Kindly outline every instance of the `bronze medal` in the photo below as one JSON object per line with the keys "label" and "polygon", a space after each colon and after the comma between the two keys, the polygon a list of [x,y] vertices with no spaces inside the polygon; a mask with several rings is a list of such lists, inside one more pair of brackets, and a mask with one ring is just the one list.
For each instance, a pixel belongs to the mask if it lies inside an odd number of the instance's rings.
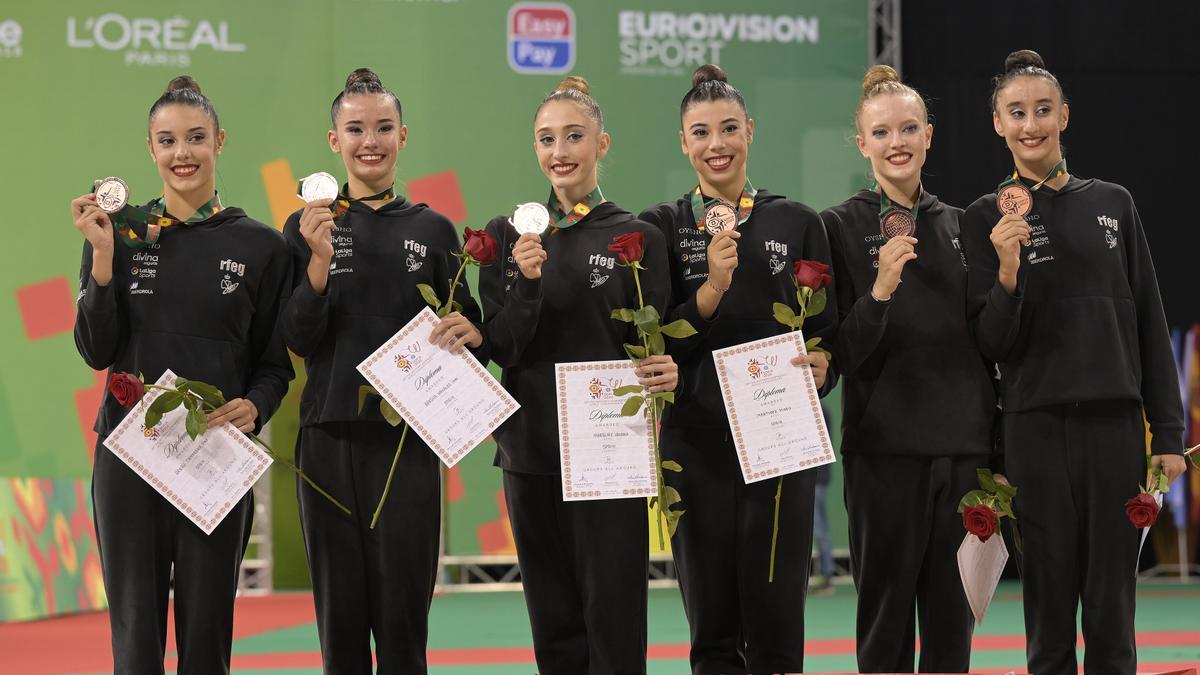
{"label": "bronze medal", "polygon": [[103,212],[113,214],[122,210],[128,202],[129,190],[128,185],[120,178],[111,176],[97,182],[95,190],[96,203]]}
{"label": "bronze medal", "polygon": [[892,208],[881,217],[880,224],[881,233],[887,240],[897,236],[912,236],[916,229],[916,219],[907,209]]}
{"label": "bronze medal", "polygon": [[710,234],[715,235],[727,230],[735,229],[737,224],[737,213],[733,206],[723,200],[717,200],[707,207],[704,216],[704,227]]}
{"label": "bronze medal", "polygon": [[1030,213],[1033,199],[1032,193],[1025,185],[1018,183],[1011,183],[1001,188],[997,193],[997,207],[1002,215],[1014,214],[1024,217]]}

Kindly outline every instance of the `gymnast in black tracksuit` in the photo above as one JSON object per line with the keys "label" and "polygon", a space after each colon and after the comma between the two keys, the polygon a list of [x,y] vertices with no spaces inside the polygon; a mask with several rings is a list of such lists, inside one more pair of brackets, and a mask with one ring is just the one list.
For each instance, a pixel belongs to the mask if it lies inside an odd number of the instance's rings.
{"label": "gymnast in black tracksuit", "polygon": [[1006,475],[1019,490],[1014,505],[1024,543],[1023,574],[1028,666],[1037,675],[1076,673],[1076,612],[1081,600],[1087,673],[1133,673],[1136,669],[1134,618],[1139,533],[1124,514],[1124,504],[1146,479],[1144,415],[1152,435],[1151,460],[1174,479],[1186,469],[1182,453],[1183,414],[1174,362],[1152,261],[1138,213],[1127,190],[1117,185],[1067,174],[1058,139],[1069,117],[1060,86],[1036,53],[1025,50],[1010,55],[993,94],[995,126],[1012,151],[1020,183],[1033,193],[1029,213],[1000,216],[995,195],[985,195],[968,207],[962,219],[962,239],[969,263],[968,306],[980,351],[999,365],[1001,375],[1002,429]]}
{"label": "gymnast in black tracksuit", "polygon": [[[547,233],[518,235],[504,216],[492,220],[485,230],[499,241],[503,263],[480,269],[480,291],[487,319],[484,331],[491,357],[503,368],[502,383],[522,407],[494,432],[506,498],[530,620],[538,669],[543,675],[644,673],[646,669],[646,635],[648,541],[647,502],[641,498],[571,501],[562,498],[554,364],[627,359],[623,344],[640,342],[632,325],[611,319],[612,309],[637,307],[637,289],[632,274],[607,247],[617,236],[635,233],[645,238],[640,282],[645,303],[664,313],[669,289],[667,254],[662,233],[603,199],[596,182],[596,161],[606,153],[610,138],[603,131],[603,117],[582,78],[568,77],[542,102],[535,119],[535,145],[539,161],[553,188],[549,205],[553,226]],[[655,391],[673,390],[676,373],[671,357],[661,356],[642,361],[640,382]]]}
{"label": "gymnast in black tracksuit", "polygon": [[[978,487],[976,469],[988,467],[996,409],[992,370],[976,349],[965,314],[966,267],[959,240],[959,209],[944,204],[921,187],[921,171],[933,133],[923,99],[888,66],[875,66],[867,72],[856,116],[858,149],[869,159],[878,184],[821,213],[832,247],[840,317],[833,364],[843,384],[843,461],[853,574],[857,591],[857,659],[860,672],[911,672],[914,666],[915,628],[920,620],[920,672],[966,672],[969,668],[973,618],[959,578],[956,553],[965,533],[956,508],[963,494]],[[915,215],[916,232],[889,237],[881,231],[881,217],[893,207]]]}
{"label": "gymnast in black tracksuit", "polygon": [[[228,420],[244,432],[258,431],[275,412],[294,374],[276,322],[290,289],[291,267],[283,239],[276,230],[248,217],[241,208],[222,207],[214,189],[216,159],[225,138],[212,105],[190,77],[177,77],[150,110],[151,152],[164,180],[164,198],[108,216],[99,210],[93,194],[72,201],[76,227],[85,235],[75,331],[77,349],[91,368],[140,374],[151,384],[169,368],[180,377],[212,384],[222,392],[228,403],[209,415],[209,426]],[[254,508],[250,491],[208,535],[102,444],[128,412],[106,391],[94,428],[98,434],[92,489],[96,529],[108,599],[115,673],[163,673],[168,601],[173,589],[178,673],[206,675],[229,672],[235,593]],[[147,228],[148,214],[162,218]]]}
{"label": "gymnast in black tracksuit", "polygon": [[[671,542],[691,634],[691,661],[693,673],[797,672],[803,669],[805,600],[812,547],[815,471],[807,470],[784,476],[774,582],[768,583],[777,480],[744,483],[719,387],[711,351],[788,332],[773,316],[772,304],[779,301],[797,309],[793,263],[804,258],[829,264],[829,248],[822,222],[811,208],[764,190],[754,190],[745,178],[746,155],[753,128],[740,93],[728,83],[719,67],[700,67],[681,107],[685,150],[697,171],[701,186],[676,200],[649,208],[639,216],[663,230],[671,250],[672,309],[667,320],[688,319],[700,333],[668,345],[683,371],[675,405],[667,407],[662,424],[662,457],[678,461],[684,471],[667,475],[667,482],[681,493],[683,513]],[[716,197],[738,206],[740,223],[735,231],[712,237],[694,215],[694,204],[701,210]],[[838,306],[831,287],[826,310],[808,318],[803,328],[806,337],[832,338]],[[824,357],[813,356],[815,367],[819,387],[824,379]]]}
{"label": "gymnast in black tracksuit", "polygon": [[[350,177],[335,205],[326,200],[316,201],[289,217],[284,230],[295,267],[296,286],[282,322],[288,347],[305,359],[307,379],[301,401],[301,428],[296,451],[299,468],[351,510],[349,517],[302,481],[297,483],[302,528],[312,578],[323,661],[326,673],[372,673],[371,637],[375,644],[375,662],[380,673],[425,673],[428,617],[438,566],[441,503],[439,459],[414,431],[406,436],[391,489],[374,528],[370,527],[404,429],[382,419],[378,396],[369,396],[359,412],[358,389],[367,383],[355,367],[427,306],[416,285],[428,284],[444,302],[459,263],[457,228],[442,214],[393,194],[396,155],[405,142],[399,102],[368,69],[352,72],[333,106],[334,136]],[[448,315],[449,334],[471,348],[482,345],[478,307],[465,286],[454,295],[464,310]]]}

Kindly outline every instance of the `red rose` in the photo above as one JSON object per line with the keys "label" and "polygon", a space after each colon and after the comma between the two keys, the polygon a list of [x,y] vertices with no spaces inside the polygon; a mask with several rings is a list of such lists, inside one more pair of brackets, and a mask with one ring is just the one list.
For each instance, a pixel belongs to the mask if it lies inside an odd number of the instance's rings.
{"label": "red rose", "polygon": [[125,408],[131,408],[141,400],[144,394],[144,385],[140,379],[128,373],[120,372],[113,372],[109,380],[108,389],[115,399]]}
{"label": "red rose", "polygon": [[814,260],[799,260],[794,263],[793,270],[793,276],[798,287],[806,287],[815,291],[823,287],[832,280],[832,276],[827,273],[831,266]]}
{"label": "red rose", "polygon": [[639,232],[634,232],[616,236],[607,248],[609,251],[617,254],[622,264],[629,264],[640,261],[643,257],[644,241],[644,235]]}
{"label": "red rose", "polygon": [[1139,529],[1149,527],[1155,523],[1160,509],[1156,501],[1152,495],[1143,492],[1126,502],[1126,513],[1130,521]]}
{"label": "red rose", "polygon": [[498,244],[494,238],[483,230],[473,230],[467,226],[464,233],[464,252],[481,265],[486,265],[494,262],[498,249]]}
{"label": "red rose", "polygon": [[996,532],[998,525],[998,518],[992,509],[984,503],[965,508],[962,515],[964,527],[968,532],[977,536],[981,541],[985,541]]}

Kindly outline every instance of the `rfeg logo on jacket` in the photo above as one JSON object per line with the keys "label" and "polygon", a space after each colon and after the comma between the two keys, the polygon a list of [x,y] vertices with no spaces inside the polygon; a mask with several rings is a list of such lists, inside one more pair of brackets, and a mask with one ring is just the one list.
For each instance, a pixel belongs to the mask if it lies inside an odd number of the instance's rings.
{"label": "rfeg logo on jacket", "polygon": [[588,265],[592,267],[588,280],[592,289],[597,288],[607,282],[611,274],[606,274],[601,270],[614,270],[617,261],[614,257],[601,254],[591,254],[588,261]]}
{"label": "rfeg logo on jacket", "polygon": [[427,253],[427,245],[421,243],[413,240],[406,239],[403,244],[403,248],[407,253],[405,260],[405,267],[409,273],[416,272],[423,266]]}
{"label": "rfeg logo on jacket", "polygon": [[1118,220],[1105,215],[1097,216],[1098,223],[1102,226],[1105,239],[1110,249],[1115,248],[1118,244],[1118,239],[1116,235],[1119,231],[1119,224]]}
{"label": "rfeg logo on jacket", "polygon": [[238,278],[243,278],[246,270],[246,265],[231,259],[224,259],[219,264],[219,271],[225,272],[219,283],[220,288],[223,295],[228,295],[236,291],[241,282],[232,280],[235,274]]}

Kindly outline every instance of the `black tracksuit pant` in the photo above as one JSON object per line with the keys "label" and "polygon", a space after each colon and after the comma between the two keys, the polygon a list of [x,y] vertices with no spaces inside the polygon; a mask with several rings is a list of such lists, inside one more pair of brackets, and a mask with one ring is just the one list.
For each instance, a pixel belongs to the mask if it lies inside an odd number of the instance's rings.
{"label": "black tracksuit pant", "polygon": [[965,492],[978,488],[977,469],[988,467],[987,455],[921,456],[852,453],[843,456],[846,503],[849,521],[852,571],[858,593],[856,643],[859,672],[913,672],[916,631],[919,624],[921,646],[919,672],[967,672],[969,667],[974,620],[963,589],[956,555],[966,533],[957,506]]}
{"label": "black tracksuit pant", "polygon": [[322,423],[302,428],[297,446],[297,466],[353,512],[350,517],[297,477],[301,522],[314,591],[318,630],[326,674],[368,674],[372,672],[371,637],[375,639],[375,656],[378,673],[425,673],[428,617],[438,566],[440,515],[440,461],[412,430],[407,436],[389,495],[374,531],[369,525],[383,491],[404,425],[395,428],[382,421]]}
{"label": "black tracksuit pant", "polygon": [[252,524],[252,493],[248,493],[209,536],[103,445],[100,438],[95,453],[92,492],[98,544],[109,607],[115,674],[163,673],[169,595],[173,587],[176,641],[179,675],[228,673],[231,655],[234,605],[239,569]]}
{"label": "black tracksuit pant", "polygon": [[693,674],[800,672],[803,668],[804,638],[804,608],[812,553],[815,471],[803,471],[783,477],[773,583],[768,581],[777,478],[746,484],[739,468],[735,446],[726,429],[663,426],[662,439],[663,457],[680,462],[682,473],[667,472],[667,482],[681,493],[684,514],[671,541],[691,637],[690,659]]}
{"label": "black tracksuit pant", "polygon": [[1137,494],[1146,475],[1145,434],[1140,404],[1134,401],[1104,401],[1052,406],[1002,415],[1007,476],[1019,491],[1014,503],[1024,547],[1023,586],[1028,668],[1038,675],[1076,674],[1076,615],[1082,600],[1082,629],[1086,647],[1084,669],[1090,675],[1135,673],[1136,651],[1134,623],[1137,557],[1140,533],[1125,516],[1124,503]]}
{"label": "black tracksuit pant", "polygon": [[639,498],[565,502],[562,497],[561,476],[504,472],[503,482],[532,631],[537,664],[540,675],[596,675],[637,674],[646,673],[647,627],[648,519],[646,500]]}

